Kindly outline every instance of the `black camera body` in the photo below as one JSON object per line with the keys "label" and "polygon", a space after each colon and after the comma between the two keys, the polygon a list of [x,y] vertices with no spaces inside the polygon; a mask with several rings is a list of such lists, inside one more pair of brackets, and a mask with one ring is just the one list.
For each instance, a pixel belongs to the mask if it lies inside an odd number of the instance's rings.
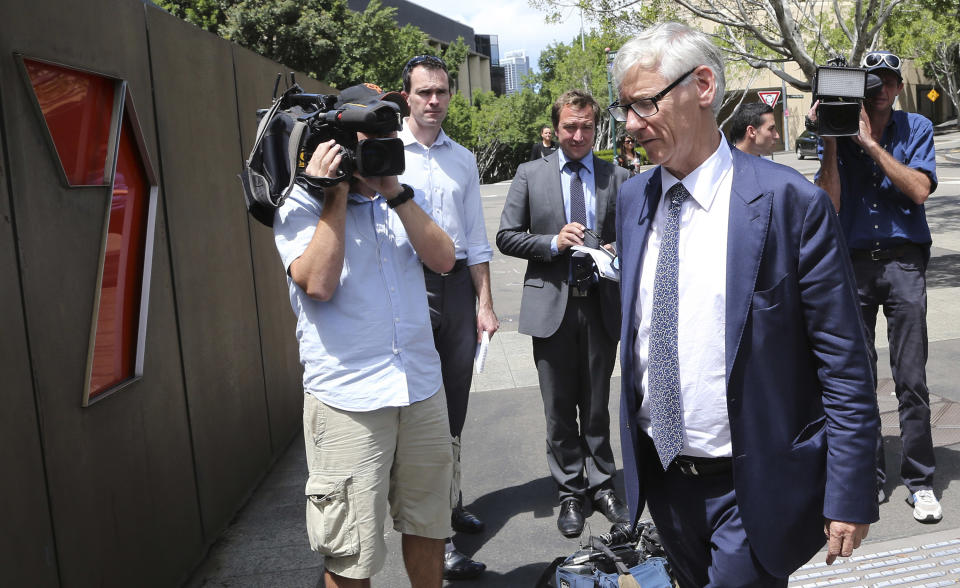
{"label": "black camera body", "polygon": [[337,177],[348,178],[355,171],[363,176],[389,176],[401,174],[405,168],[403,142],[398,138],[372,138],[358,141],[356,133],[383,134],[401,130],[400,108],[392,102],[383,101],[374,106],[361,109],[334,108],[339,98],[335,95],[298,93],[289,95],[290,106],[288,112],[295,115],[299,109],[297,120],[307,124],[300,142],[297,160],[297,174],[302,176],[310,158],[318,145],[332,139],[341,146],[342,157]]}

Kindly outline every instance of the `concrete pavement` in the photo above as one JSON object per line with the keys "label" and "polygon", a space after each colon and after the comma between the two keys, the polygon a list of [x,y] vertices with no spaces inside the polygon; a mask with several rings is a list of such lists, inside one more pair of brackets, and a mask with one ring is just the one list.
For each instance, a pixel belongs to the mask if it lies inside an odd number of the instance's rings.
{"label": "concrete pavement", "polygon": [[[488,530],[480,536],[456,535],[458,548],[489,565],[487,573],[472,586],[532,587],[543,568],[555,557],[576,551],[580,541],[562,538],[554,525],[557,511],[554,488],[545,463],[544,421],[529,337],[516,332],[524,261],[497,254],[491,264],[494,301],[502,326],[492,342],[485,372],[475,375],[463,446],[463,487],[466,506],[486,521]],[[866,563],[800,571],[792,586],[830,582],[871,585],[911,576],[916,578],[901,586],[960,581],[960,560],[950,554],[918,560],[917,556],[951,549],[937,545],[960,538],[960,492],[954,483],[960,476],[960,258],[960,132],[937,136],[939,187],[926,206],[934,243],[928,275],[930,361],[928,367],[938,470],[935,489],[943,504],[944,520],[937,525],[921,525],[912,520],[912,509],[904,503],[907,493],[895,474],[899,456],[898,429],[882,315],[877,328],[881,385],[878,395],[891,475],[887,490],[891,500],[881,506],[881,517],[857,555],[872,557]],[[305,534],[303,485],[306,477],[302,439],[298,436],[197,570],[187,586],[317,586],[322,560],[310,551]],[[391,530],[386,535],[391,550],[385,568],[372,582],[377,587],[410,586],[404,575],[398,535]],[[492,243],[509,183],[481,187],[487,231]],[[811,178],[819,164],[815,161],[798,161],[792,153],[776,154],[776,161],[795,168]],[[619,365],[615,368],[610,407],[612,423],[618,422]],[[590,516],[584,536],[608,531],[609,525],[600,514]],[[614,425],[614,450],[619,462],[619,439]],[[875,565],[871,572],[857,571],[857,565]],[[914,563],[898,564],[903,557],[914,557]],[[898,575],[886,573],[901,568],[907,569]],[[909,566],[926,565],[918,571]]]}

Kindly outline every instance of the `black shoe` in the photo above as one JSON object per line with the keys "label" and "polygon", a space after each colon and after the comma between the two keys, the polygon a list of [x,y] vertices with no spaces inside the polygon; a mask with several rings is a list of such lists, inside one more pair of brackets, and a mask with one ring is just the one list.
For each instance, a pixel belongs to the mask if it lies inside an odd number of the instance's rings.
{"label": "black shoe", "polygon": [[584,524],[584,517],[582,513],[582,504],[579,498],[574,497],[565,499],[561,502],[559,515],[557,521],[558,530],[566,537],[571,538],[580,536],[582,532]]}
{"label": "black shoe", "polygon": [[443,578],[447,580],[468,580],[477,578],[484,572],[486,568],[485,564],[471,559],[457,550],[445,552],[444,561]]}
{"label": "black shoe", "polygon": [[461,506],[454,508],[452,512],[451,523],[453,529],[458,532],[474,534],[482,532],[485,526],[482,520]]}
{"label": "black shoe", "polygon": [[610,490],[600,495],[593,503],[594,509],[600,512],[612,523],[624,523],[629,522],[629,513],[627,509],[612,490]]}

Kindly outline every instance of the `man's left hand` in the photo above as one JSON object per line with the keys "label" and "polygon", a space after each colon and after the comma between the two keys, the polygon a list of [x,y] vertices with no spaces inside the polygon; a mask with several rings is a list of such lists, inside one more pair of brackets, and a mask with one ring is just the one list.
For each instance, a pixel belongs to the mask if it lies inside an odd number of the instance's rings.
{"label": "man's left hand", "polygon": [[862,541],[867,536],[870,524],[851,523],[825,519],[824,530],[828,543],[828,548],[826,560],[827,565],[831,565],[838,556],[850,557],[854,549],[859,548]]}
{"label": "man's left hand", "polygon": [[490,337],[492,338],[494,334],[499,328],[500,325],[495,313],[492,309],[482,308],[478,311],[477,318],[477,341],[480,341],[484,332],[488,332]]}

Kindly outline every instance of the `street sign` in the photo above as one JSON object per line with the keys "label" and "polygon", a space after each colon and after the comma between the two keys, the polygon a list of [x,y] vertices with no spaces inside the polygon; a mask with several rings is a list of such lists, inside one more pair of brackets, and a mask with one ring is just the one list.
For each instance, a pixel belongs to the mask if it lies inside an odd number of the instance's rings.
{"label": "street sign", "polygon": [[780,97],[781,93],[780,91],[761,91],[757,93],[761,100],[766,104],[772,108],[776,105]]}
{"label": "street sign", "polygon": [[787,98],[794,99],[802,99],[804,96],[801,94],[789,94],[788,93]]}
{"label": "street sign", "polygon": [[935,89],[931,89],[931,91],[930,92],[926,94],[927,98],[932,102],[934,102],[938,99],[939,95],[939,94]]}

